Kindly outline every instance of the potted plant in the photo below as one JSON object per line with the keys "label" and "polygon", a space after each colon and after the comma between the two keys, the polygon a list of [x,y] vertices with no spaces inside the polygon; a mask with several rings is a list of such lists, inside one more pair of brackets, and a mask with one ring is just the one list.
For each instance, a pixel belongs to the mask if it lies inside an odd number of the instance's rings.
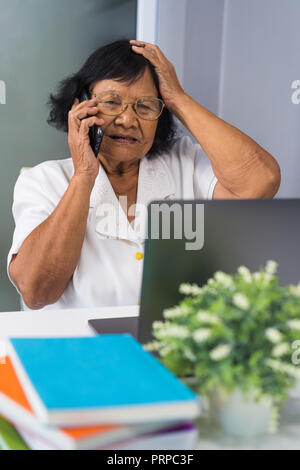
{"label": "potted plant", "polygon": [[157,352],[160,359],[171,371],[181,378],[192,378],[191,385],[202,397],[208,397],[210,404],[224,430],[232,434],[247,436],[254,435],[267,431],[275,433],[280,409],[287,398],[289,390],[295,386],[300,378],[300,369],[292,358],[300,339],[300,285],[280,286],[276,275],[277,263],[269,260],[265,267],[254,273],[242,265],[234,276],[218,271],[203,287],[187,284],[181,284],[179,290],[185,297],[178,305],[163,312],[164,321],[153,323],[153,335],[156,339],[146,346],[148,350]]}

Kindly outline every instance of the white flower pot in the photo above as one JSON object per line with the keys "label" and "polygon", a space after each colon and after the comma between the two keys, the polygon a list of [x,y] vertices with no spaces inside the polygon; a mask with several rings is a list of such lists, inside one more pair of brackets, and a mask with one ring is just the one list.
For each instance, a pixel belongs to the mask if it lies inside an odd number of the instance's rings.
{"label": "white flower pot", "polygon": [[267,433],[271,422],[272,408],[272,400],[266,398],[256,402],[252,394],[244,396],[240,390],[236,389],[233,393],[229,395],[224,393],[218,392],[213,395],[210,401],[210,411],[214,420],[216,420],[224,432],[231,435],[245,437],[251,437]]}

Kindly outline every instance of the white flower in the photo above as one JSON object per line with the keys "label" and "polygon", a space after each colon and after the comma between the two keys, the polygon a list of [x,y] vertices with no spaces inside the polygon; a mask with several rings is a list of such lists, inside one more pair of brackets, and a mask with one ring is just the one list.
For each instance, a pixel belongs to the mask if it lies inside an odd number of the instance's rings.
{"label": "white flower", "polygon": [[217,361],[221,360],[229,356],[230,352],[231,352],[232,348],[229,344],[221,344],[212,350],[209,354],[212,360]]}
{"label": "white flower", "polygon": [[189,331],[187,327],[180,325],[168,325],[154,333],[159,339],[170,338],[186,339],[189,335]]}
{"label": "white flower", "polygon": [[278,360],[266,359],[266,363],[269,367],[275,371],[279,371],[280,372],[285,373],[295,378],[300,379],[300,369],[292,365],[284,363]]}
{"label": "white flower", "polygon": [[288,343],[280,343],[275,346],[272,351],[272,355],[275,357],[280,357],[290,352],[290,347]]}
{"label": "white flower", "polygon": [[265,272],[268,274],[273,276],[276,272],[277,271],[278,263],[272,260],[268,260],[265,267]]}
{"label": "white flower", "polygon": [[220,324],[220,321],[217,315],[208,312],[202,311],[200,310],[197,314],[197,318],[199,321],[211,324]]}
{"label": "white flower", "polygon": [[147,351],[151,352],[154,351],[158,351],[160,347],[160,345],[161,345],[159,341],[153,341],[143,346],[143,348]]}
{"label": "white flower", "polygon": [[254,280],[259,281],[262,279],[262,274],[260,272],[257,272],[253,273],[253,276]]}
{"label": "white flower", "polygon": [[245,295],[240,293],[236,293],[233,297],[233,301],[234,305],[241,309],[246,310],[248,309],[250,305],[249,301]]}
{"label": "white flower", "polygon": [[296,297],[300,297],[300,283],[296,286],[290,286],[290,292]]}
{"label": "white flower", "polygon": [[190,310],[189,307],[185,306],[180,306],[182,307],[177,306],[177,307],[166,309],[163,311],[163,315],[165,319],[170,319],[180,317],[184,317],[189,315],[190,314]]}
{"label": "white flower", "polygon": [[285,372],[290,375],[298,379],[300,379],[300,369],[295,366],[289,364],[285,364],[284,369]]}
{"label": "white flower", "polygon": [[265,362],[272,370],[277,371],[282,371],[282,367],[284,364],[278,360],[271,359],[267,359]]}
{"label": "white flower", "polygon": [[166,325],[161,321],[154,321],[152,327],[153,325],[153,329],[157,330],[162,328]]}
{"label": "white flower", "polygon": [[198,359],[197,358],[195,355],[190,349],[186,348],[184,350],[183,348],[183,353],[186,358],[191,361],[194,362]]}
{"label": "white flower", "polygon": [[179,292],[185,295],[193,295],[195,296],[203,292],[203,289],[198,286],[195,284],[182,283],[179,287]]}
{"label": "white flower", "polygon": [[193,339],[197,342],[201,342],[207,340],[212,334],[211,330],[208,328],[200,328],[196,330],[195,330],[192,335]]}
{"label": "white flower", "polygon": [[300,320],[291,320],[287,322],[288,326],[292,329],[296,330],[300,330]]}
{"label": "white flower", "polygon": [[174,346],[170,344],[168,344],[161,348],[160,353],[161,356],[164,356],[168,354],[174,350]]}
{"label": "white flower", "polygon": [[238,273],[242,276],[245,281],[250,283],[252,281],[252,277],[250,272],[248,268],[244,266],[240,266],[238,269]]}
{"label": "white flower", "polygon": [[273,275],[269,273],[265,273],[264,275],[264,279],[265,283],[268,283],[275,278],[274,277]]}
{"label": "white flower", "polygon": [[202,293],[203,293],[203,288],[200,288],[198,285],[194,284],[192,286],[192,295],[196,296]]}
{"label": "white flower", "polygon": [[277,329],[273,328],[267,328],[265,332],[265,335],[270,342],[275,343],[279,343],[281,340],[281,334]]}
{"label": "white flower", "polygon": [[187,284],[183,283],[181,284],[180,284],[179,288],[179,292],[183,294],[188,295],[190,294],[190,286],[191,288],[190,284]]}
{"label": "white flower", "polygon": [[214,276],[215,280],[220,283],[224,285],[225,287],[229,287],[233,284],[232,277],[221,271],[217,271]]}
{"label": "white flower", "polygon": [[300,369],[295,366],[294,366],[290,364],[284,364],[283,371],[295,378],[300,379]]}
{"label": "white flower", "polygon": [[177,308],[169,308],[164,310],[163,313],[164,318],[167,319],[175,318],[179,316],[179,312]]}

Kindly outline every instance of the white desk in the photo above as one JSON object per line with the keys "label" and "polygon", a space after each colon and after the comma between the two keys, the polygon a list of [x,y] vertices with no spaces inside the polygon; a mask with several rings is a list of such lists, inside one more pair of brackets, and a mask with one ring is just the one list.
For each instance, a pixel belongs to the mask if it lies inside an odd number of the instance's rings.
{"label": "white desk", "polygon": [[[107,318],[133,316],[139,316],[139,305],[122,307],[110,307],[87,309],[58,310],[9,312],[0,313],[0,341],[10,336],[19,337],[38,337],[90,336],[94,334],[86,322],[91,318]],[[300,386],[291,395],[282,412],[280,430],[274,435],[268,435],[253,439],[240,439],[226,436],[218,429],[211,425],[204,415],[198,420],[200,435],[197,449],[300,449]]]}
{"label": "white desk", "polygon": [[132,305],[134,306],[116,307],[86,308],[82,309],[50,310],[21,311],[15,312],[6,312],[0,313],[0,340],[9,337],[58,337],[81,336],[90,336],[94,335],[91,329],[88,325],[88,320],[95,318],[109,318],[130,316],[135,317],[139,315],[139,305]]}

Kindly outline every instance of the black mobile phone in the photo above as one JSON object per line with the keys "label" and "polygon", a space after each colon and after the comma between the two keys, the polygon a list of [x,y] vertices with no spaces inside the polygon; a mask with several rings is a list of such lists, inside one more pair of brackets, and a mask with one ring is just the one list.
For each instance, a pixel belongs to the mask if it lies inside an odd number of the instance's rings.
{"label": "black mobile phone", "polygon": [[[103,132],[101,126],[100,126],[95,125],[91,127],[89,131],[90,145],[97,159],[99,152],[103,137]],[[83,90],[80,95],[79,97],[79,101],[81,102],[87,100],[91,99],[90,98],[86,90]]]}

